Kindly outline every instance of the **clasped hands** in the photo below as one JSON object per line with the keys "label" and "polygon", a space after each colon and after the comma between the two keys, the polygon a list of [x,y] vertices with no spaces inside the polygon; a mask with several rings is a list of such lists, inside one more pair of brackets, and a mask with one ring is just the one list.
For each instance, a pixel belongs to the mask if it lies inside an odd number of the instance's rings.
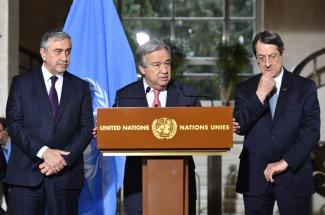
{"label": "clasped hands", "polygon": [[62,170],[67,164],[63,157],[64,156],[70,154],[70,152],[65,151],[56,149],[52,149],[48,148],[44,151],[43,158],[44,162],[39,165],[39,168],[42,174],[44,174],[47,176],[49,176],[53,174],[56,174]]}

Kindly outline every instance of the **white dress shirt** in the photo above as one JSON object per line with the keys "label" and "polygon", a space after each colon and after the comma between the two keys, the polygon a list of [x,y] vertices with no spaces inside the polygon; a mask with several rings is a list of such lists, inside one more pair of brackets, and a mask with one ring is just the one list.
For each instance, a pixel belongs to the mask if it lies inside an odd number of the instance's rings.
{"label": "white dress shirt", "polygon": [[[51,78],[53,75],[45,68],[44,63],[41,68],[44,80],[46,87],[46,88],[48,95],[52,84],[51,82]],[[55,84],[55,88],[57,92],[58,98],[58,104],[60,104],[61,95],[62,91],[63,81],[63,75],[55,75],[59,78],[58,79]],[[43,155],[45,151],[45,150],[49,148],[48,146],[44,146],[38,151],[37,156],[38,157],[42,159],[43,159]]]}
{"label": "white dress shirt", "polygon": [[[159,95],[159,99],[161,106],[162,107],[166,107],[167,94],[167,90],[163,90],[161,91],[160,91]],[[155,89],[151,88],[150,87],[150,91],[146,94],[147,102],[150,108],[151,106],[152,108],[152,106],[154,99],[154,94],[153,90]],[[145,80],[143,77],[143,79],[144,91],[146,92],[147,87],[149,87],[149,86]]]}

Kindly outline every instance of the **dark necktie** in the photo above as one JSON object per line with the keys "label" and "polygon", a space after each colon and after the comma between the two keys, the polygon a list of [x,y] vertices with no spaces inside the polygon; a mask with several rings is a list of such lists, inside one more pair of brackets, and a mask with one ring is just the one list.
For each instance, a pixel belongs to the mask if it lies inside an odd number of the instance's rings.
{"label": "dark necktie", "polygon": [[54,76],[52,76],[51,79],[51,87],[49,93],[49,100],[51,105],[52,113],[53,117],[55,118],[57,113],[58,105],[58,97],[57,92],[55,88],[55,84],[58,79],[58,77]]}
{"label": "dark necktie", "polygon": [[153,90],[154,94],[154,100],[152,106],[153,107],[161,107],[161,104],[159,98],[160,91],[155,89]]}

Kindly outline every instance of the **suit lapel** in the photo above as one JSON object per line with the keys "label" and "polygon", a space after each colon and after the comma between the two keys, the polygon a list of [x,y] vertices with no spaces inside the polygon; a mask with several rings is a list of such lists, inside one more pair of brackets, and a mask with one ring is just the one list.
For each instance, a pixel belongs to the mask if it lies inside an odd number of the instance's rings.
{"label": "suit lapel", "polygon": [[72,94],[72,84],[74,83],[72,83],[70,74],[66,71],[63,76],[63,82],[61,95],[60,104],[59,104],[57,116],[55,120],[56,124],[59,121],[62,116],[63,113],[66,108],[67,104],[68,104]]}
{"label": "suit lapel", "polygon": [[175,84],[174,85],[174,81],[171,81],[169,85],[168,84],[167,92],[167,96],[166,107],[176,107],[180,105],[178,105],[179,97],[179,93],[177,88]]}
{"label": "suit lapel", "polygon": [[[138,99],[134,100],[135,101],[140,104],[136,105],[136,106],[143,107],[149,107],[148,104],[145,91],[144,88],[143,82],[143,78],[142,78],[137,81],[133,96],[131,96]],[[139,98],[143,98],[144,99],[139,99]]]}
{"label": "suit lapel", "polygon": [[289,76],[290,75],[288,71],[284,70],[284,72],[283,76],[280,90],[279,95],[276,106],[274,117],[272,122],[273,126],[278,119],[285,106],[287,99],[290,94],[291,80]]}
{"label": "suit lapel", "polygon": [[52,118],[53,118],[52,113],[51,106],[49,101],[49,97],[46,89],[46,85],[45,84],[43,75],[41,70],[38,71],[34,73],[35,76],[34,81],[34,85],[33,85],[36,89],[36,93],[37,93],[40,99],[40,106],[46,110],[51,117]]}

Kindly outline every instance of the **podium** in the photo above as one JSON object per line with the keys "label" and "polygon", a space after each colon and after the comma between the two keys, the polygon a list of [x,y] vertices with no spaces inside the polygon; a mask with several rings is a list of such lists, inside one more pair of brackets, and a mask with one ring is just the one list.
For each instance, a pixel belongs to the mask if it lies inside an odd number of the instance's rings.
{"label": "podium", "polygon": [[188,178],[189,172],[188,159],[176,156],[197,155],[219,155],[229,150],[232,146],[233,142],[232,137],[232,109],[229,107],[177,107],[155,108],[122,108],[103,108],[97,109],[97,146],[106,157],[110,155],[115,156],[119,155],[132,156],[144,156],[142,161],[143,205],[143,214],[148,215],[173,214],[182,215],[188,215],[188,188],[189,183]]}

